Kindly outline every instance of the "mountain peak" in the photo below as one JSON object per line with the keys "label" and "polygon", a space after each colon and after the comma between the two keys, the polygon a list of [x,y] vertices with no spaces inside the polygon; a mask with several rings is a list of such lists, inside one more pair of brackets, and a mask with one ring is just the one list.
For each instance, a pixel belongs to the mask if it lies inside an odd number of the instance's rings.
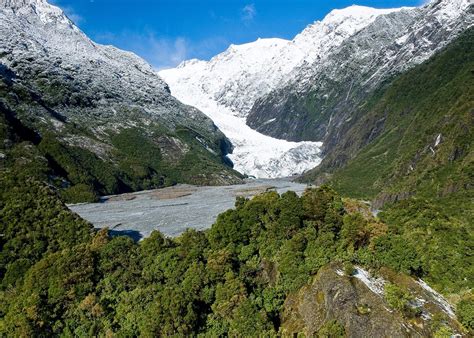
{"label": "mountain peak", "polygon": [[401,10],[404,7],[400,8],[381,9],[364,6],[358,5],[352,5],[345,8],[332,10],[324,19],[323,22],[345,19],[349,17],[370,18],[374,16],[380,16],[378,15],[388,14],[392,12]]}
{"label": "mountain peak", "polygon": [[17,15],[23,16],[30,17],[36,16],[42,23],[47,24],[49,23],[66,25],[70,27],[75,27],[73,23],[67,17],[62,10],[58,7],[50,4],[45,0],[3,0],[0,6],[7,10],[11,10]]}
{"label": "mountain peak", "polygon": [[388,14],[402,10],[404,8],[379,9],[365,6],[354,5],[341,9],[334,9],[320,22],[316,22],[328,27],[330,27],[339,30],[346,30],[349,34],[353,34],[358,30],[372,23],[379,16]]}

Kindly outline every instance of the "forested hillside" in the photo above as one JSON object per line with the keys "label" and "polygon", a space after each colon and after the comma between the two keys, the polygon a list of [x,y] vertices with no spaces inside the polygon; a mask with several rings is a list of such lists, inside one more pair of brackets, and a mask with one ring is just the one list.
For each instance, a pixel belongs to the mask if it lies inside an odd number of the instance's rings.
{"label": "forested hillside", "polygon": [[[95,336],[99,337],[168,336],[294,336],[343,337],[419,336],[448,337],[455,335],[474,336],[474,193],[473,149],[474,113],[474,32],[472,28],[427,61],[387,81],[356,109],[337,145],[327,154],[321,166],[305,174],[301,179],[315,184],[300,196],[290,191],[280,195],[270,190],[251,199],[237,197],[234,208],[222,213],[207,231],[188,230],[177,238],[169,238],[156,231],[139,242],[106,229],[98,230],[68,209],[64,202],[98,201],[99,195],[167,186],[180,182],[199,184],[226,184],[240,182],[242,176],[231,168],[223,156],[232,148],[225,136],[200,112],[175,100],[157,74],[135,56],[92,43],[58,10],[43,2],[8,1],[8,5],[23,6],[22,26],[15,12],[0,3],[0,39],[10,50],[0,50],[0,337]],[[94,56],[76,61],[76,41]],[[62,39],[71,39],[64,50],[55,48]],[[51,33],[58,34],[54,40],[40,40]],[[36,10],[46,10],[47,16],[37,16]],[[25,48],[17,60],[16,48]],[[441,1],[429,5],[436,10]]]}
{"label": "forested hillside", "polygon": [[[110,238],[105,230],[91,232],[90,226],[69,212],[47,186],[24,177],[3,173],[1,184],[8,189],[2,191],[1,234],[1,254],[0,333],[7,336],[30,335],[128,336],[133,335],[254,335],[299,332],[319,332],[324,336],[352,335],[350,323],[354,320],[364,320],[371,335],[379,334],[383,328],[375,324],[383,313],[374,309],[390,308],[394,335],[404,324],[412,334],[454,333],[472,329],[471,263],[463,256],[472,250],[473,239],[469,224],[457,223],[441,210],[427,206],[414,218],[406,206],[383,213],[380,220],[373,218],[364,204],[351,200],[345,200],[329,187],[308,190],[301,198],[291,191],[282,195],[270,191],[251,200],[237,199],[235,208],[220,215],[213,227],[206,232],[189,231],[175,239],[164,238],[158,231],[137,244],[127,236]],[[301,287],[311,284],[317,273],[319,282],[329,272],[328,265],[344,270],[345,277],[336,277],[355,284],[357,289],[372,300],[368,303],[356,303],[360,312],[314,324],[312,328],[303,328],[293,323],[298,317],[285,317]],[[446,295],[452,295],[458,304],[457,312],[464,329],[433,302],[417,304],[404,274],[423,278]],[[387,284],[384,296],[370,296],[370,291],[352,276],[355,264],[376,271],[391,271],[392,284]]]}
{"label": "forested hillside", "polygon": [[456,196],[460,194],[464,198],[472,198],[472,189],[474,181],[473,163],[474,119],[474,77],[472,71],[474,67],[474,30],[470,29],[444,50],[428,61],[396,78],[382,90],[372,97],[359,112],[358,120],[346,134],[341,142],[324,160],[321,166],[304,176],[303,180],[330,179],[332,186],[342,194],[360,198],[376,199],[376,206],[413,196],[425,198],[444,198],[452,194]]}
{"label": "forested hillside", "polygon": [[[110,46],[102,46],[91,41],[59,8],[41,0],[15,1],[0,2],[0,149],[4,165],[10,165],[18,159],[14,152],[32,152],[44,158],[49,182],[61,190],[63,199],[72,202],[94,201],[101,195],[163,187],[184,182],[198,184],[229,184],[241,182],[241,175],[232,169],[232,165],[224,156],[233,149],[227,139],[211,120],[195,108],[183,104],[172,97],[167,86],[152,67],[136,55]],[[21,145],[13,150],[20,142],[29,142],[27,149]]]}

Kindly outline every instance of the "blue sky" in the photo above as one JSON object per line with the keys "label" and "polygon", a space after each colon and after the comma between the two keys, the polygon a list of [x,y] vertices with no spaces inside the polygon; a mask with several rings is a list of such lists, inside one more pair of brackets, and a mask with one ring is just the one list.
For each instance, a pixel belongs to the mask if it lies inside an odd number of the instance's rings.
{"label": "blue sky", "polygon": [[158,69],[175,66],[181,61],[191,58],[207,59],[224,50],[232,43],[237,44],[253,41],[260,37],[277,37],[291,39],[309,24],[322,18],[334,8],[342,8],[354,4],[383,8],[406,6],[419,6],[422,0],[337,0],[329,1],[307,0],[199,0],[49,0],[64,10],[73,21],[94,41],[105,44],[111,44],[123,49],[132,51],[144,58]]}

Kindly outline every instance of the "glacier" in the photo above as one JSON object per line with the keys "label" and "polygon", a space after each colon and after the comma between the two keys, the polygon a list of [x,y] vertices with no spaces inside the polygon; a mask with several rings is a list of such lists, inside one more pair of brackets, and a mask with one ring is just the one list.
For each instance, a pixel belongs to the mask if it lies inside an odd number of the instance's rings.
{"label": "glacier", "polygon": [[215,101],[202,95],[197,87],[174,86],[174,81],[170,81],[170,76],[165,77],[170,86],[171,94],[184,103],[198,108],[214,121],[216,125],[226,136],[231,142],[234,148],[232,154],[227,155],[234,164],[234,169],[244,174],[258,178],[271,178],[286,177],[303,172],[320,164],[321,160],[320,156],[322,144],[321,142],[292,142],[273,138],[262,134],[247,126],[244,117],[234,115],[230,108],[220,105]]}
{"label": "glacier", "polygon": [[372,23],[379,16],[403,9],[378,9],[354,5],[344,9],[333,10],[325,18],[310,25],[292,40],[273,38],[259,39],[253,42],[240,45],[231,45],[227,50],[208,61],[194,59],[185,61],[175,68],[162,70],[158,73],[169,86],[172,94],[183,103],[193,106],[204,112],[231,141],[234,148],[233,153],[228,156],[234,164],[234,169],[242,173],[259,178],[270,178],[285,177],[302,173],[319,165],[321,161],[322,142],[305,141],[299,142],[292,142],[267,136],[253,129],[246,124],[246,117],[256,101],[290,79],[294,70],[303,65],[325,58],[329,51],[340,45],[344,40]]}
{"label": "glacier", "polygon": [[[238,171],[261,178],[274,178],[301,173],[318,165],[321,161],[323,142],[312,142],[300,136],[305,127],[313,128],[309,112],[292,108],[289,98],[297,100],[311,92],[320,95],[315,98],[321,101],[334,96],[333,83],[351,83],[345,98],[346,102],[350,97],[353,81],[359,81],[359,85],[367,88],[367,92],[374,89],[385,79],[429,58],[457,33],[457,21],[462,28],[471,24],[458,19],[470,4],[471,0],[433,0],[420,7],[406,7],[382,9],[353,5],[346,8],[333,10],[322,20],[309,25],[291,40],[276,38],[267,38],[240,45],[232,45],[226,50],[207,61],[194,59],[183,62],[176,68],[163,70],[158,73],[169,86],[172,94],[182,102],[196,107],[208,115],[230,140],[234,146],[234,152],[229,156]],[[328,124],[320,124],[320,130],[314,130],[315,137],[311,141],[324,141],[325,151],[333,147],[339,126],[351,122],[350,109],[344,109],[330,115]],[[430,34],[426,27],[439,27],[437,34]],[[303,142],[284,141],[290,139]]]}

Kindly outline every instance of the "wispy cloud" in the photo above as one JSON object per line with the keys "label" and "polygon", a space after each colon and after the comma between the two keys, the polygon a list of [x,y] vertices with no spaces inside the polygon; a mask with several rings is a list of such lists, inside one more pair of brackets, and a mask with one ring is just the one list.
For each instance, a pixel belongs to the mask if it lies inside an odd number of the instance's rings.
{"label": "wispy cloud", "polygon": [[155,67],[159,69],[173,67],[177,65],[188,58],[189,43],[186,39],[182,37],[178,37],[173,40],[167,39],[154,39],[150,41],[151,53],[150,57]]}
{"label": "wispy cloud", "polygon": [[68,7],[63,8],[63,10],[70,20],[74,22],[77,26],[85,21],[84,17],[83,17],[76,12],[74,10],[72,7],[68,6]]}
{"label": "wispy cloud", "polygon": [[225,38],[215,37],[195,42],[190,40],[185,37],[178,37],[172,38],[159,36],[153,32],[143,33],[137,33],[128,31],[124,31],[118,34],[107,32],[95,35],[94,38],[97,42],[105,44],[111,44],[124,49],[132,51],[139,55],[149,62],[152,66],[158,70],[175,67],[183,61],[193,57],[202,57],[210,51],[214,52],[222,46],[227,46],[228,42]]}
{"label": "wispy cloud", "polygon": [[77,26],[85,21],[84,17],[77,13],[75,9],[71,6],[70,5],[64,6],[60,3],[62,2],[58,0],[49,0],[50,3],[56,6],[60,7],[70,20],[74,22]]}
{"label": "wispy cloud", "polygon": [[253,4],[248,4],[243,7],[241,11],[241,19],[245,22],[249,22],[253,20],[257,14],[256,8],[254,4],[252,3]]}

